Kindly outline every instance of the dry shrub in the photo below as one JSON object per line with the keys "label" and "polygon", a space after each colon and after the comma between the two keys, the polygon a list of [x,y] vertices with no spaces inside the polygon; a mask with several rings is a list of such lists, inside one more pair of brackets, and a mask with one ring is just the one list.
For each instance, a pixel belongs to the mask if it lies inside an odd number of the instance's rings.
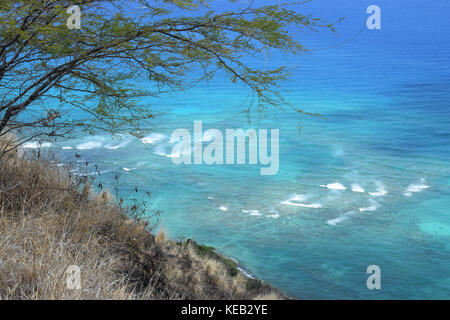
{"label": "dry shrub", "polygon": [[[66,169],[58,168],[42,157],[31,159],[12,152],[0,159],[0,299],[222,299],[285,298],[278,291],[263,283],[248,279],[240,273],[231,277],[223,260],[199,254],[195,243],[175,243],[167,239],[163,231],[154,236],[147,229],[147,224],[139,220],[129,218],[129,213],[116,203],[108,192],[93,194],[88,184],[81,186],[73,181]],[[71,264],[81,267],[81,290],[68,289],[66,283],[67,276],[66,271]]]}

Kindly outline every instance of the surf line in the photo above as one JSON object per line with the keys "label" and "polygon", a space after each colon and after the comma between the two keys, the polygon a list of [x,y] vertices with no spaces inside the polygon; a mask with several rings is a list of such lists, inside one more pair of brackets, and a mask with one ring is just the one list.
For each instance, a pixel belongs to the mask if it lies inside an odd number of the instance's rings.
{"label": "surf line", "polygon": [[[268,167],[260,167],[260,175],[276,175],[279,169],[279,129],[270,129],[270,156],[268,146],[269,142],[268,129],[259,129],[258,134],[254,128],[245,131],[242,129],[225,129],[225,136],[219,129],[209,129],[203,133],[202,121],[194,121],[194,139],[192,140],[190,131],[186,129],[177,129],[172,132],[171,141],[177,141],[172,150],[171,157],[174,164],[178,165],[183,164],[202,164],[211,165],[216,164],[223,165],[246,164],[246,159],[247,141],[248,139],[248,164],[253,165],[260,164]],[[227,155],[224,162],[224,153]],[[208,143],[205,147],[204,142]]]}

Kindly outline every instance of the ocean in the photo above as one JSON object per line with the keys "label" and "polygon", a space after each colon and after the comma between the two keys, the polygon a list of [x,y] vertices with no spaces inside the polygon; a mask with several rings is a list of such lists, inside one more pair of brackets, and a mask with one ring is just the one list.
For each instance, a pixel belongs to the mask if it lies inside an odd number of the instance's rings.
{"label": "ocean", "polygon": [[[127,200],[150,191],[149,215],[158,210],[160,214],[156,228],[164,228],[171,239],[191,238],[214,247],[237,260],[246,272],[279,288],[289,295],[301,299],[450,299],[450,34],[448,24],[450,2],[443,0],[427,1],[421,0],[315,1],[304,5],[305,12],[332,20],[345,17],[336,27],[337,32],[307,32],[297,35],[310,51],[295,57],[272,54],[258,62],[270,66],[284,64],[293,72],[292,79],[282,83],[285,99],[306,111],[321,114],[323,118],[297,114],[289,108],[268,111],[261,117],[252,112],[250,123],[242,108],[248,92],[220,77],[186,91],[147,100],[153,111],[159,114],[150,124],[153,131],[142,140],[124,135],[119,139],[102,134],[94,136],[79,135],[43,146],[56,154],[61,162],[74,162],[74,173],[95,175],[94,165],[98,165],[101,175],[95,179],[112,189],[116,184],[115,176],[119,173],[118,193]],[[280,129],[279,172],[275,175],[260,175],[260,165],[174,165],[170,135],[175,129],[184,128],[192,132],[195,120],[202,121],[204,129],[253,128]],[[367,7],[376,3],[381,9],[382,30],[370,30],[366,27]],[[366,284],[369,265],[379,266],[381,273],[381,289],[369,290]],[[132,192],[136,186],[142,192],[136,195]],[[29,148],[38,146],[29,142]]]}

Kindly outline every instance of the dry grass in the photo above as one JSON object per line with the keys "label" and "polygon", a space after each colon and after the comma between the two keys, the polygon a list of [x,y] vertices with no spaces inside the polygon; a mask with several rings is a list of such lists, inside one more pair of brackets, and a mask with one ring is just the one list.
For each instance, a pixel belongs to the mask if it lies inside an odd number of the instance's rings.
{"label": "dry grass", "polygon": [[[86,187],[77,186],[65,170],[54,168],[50,162],[42,159],[28,160],[15,153],[9,153],[0,160],[0,299],[246,299],[263,298],[278,299],[284,297],[278,291],[259,281],[248,279],[241,273],[230,275],[230,266],[224,258],[214,253],[205,251],[194,242],[177,243],[167,240],[163,231],[155,236],[146,230],[147,224],[137,219],[132,220],[107,192],[95,195]],[[66,283],[67,276],[66,271],[69,265],[78,265],[81,269],[81,290],[68,289]]]}

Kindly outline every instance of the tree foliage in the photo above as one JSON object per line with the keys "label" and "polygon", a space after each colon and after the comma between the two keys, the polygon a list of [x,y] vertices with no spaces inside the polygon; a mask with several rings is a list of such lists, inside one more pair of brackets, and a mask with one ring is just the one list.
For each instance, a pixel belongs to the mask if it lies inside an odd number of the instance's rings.
{"label": "tree foliage", "polygon": [[[149,108],[140,98],[146,96],[157,96],[164,92],[186,89],[205,79],[210,79],[219,72],[223,72],[234,82],[241,83],[250,89],[254,96],[254,103],[259,109],[284,103],[276,85],[288,76],[286,68],[260,69],[248,65],[248,57],[261,55],[267,50],[278,50],[295,54],[305,50],[293,36],[293,30],[329,28],[333,30],[333,25],[297,11],[300,4],[292,6],[282,4],[255,6],[253,2],[231,11],[211,9],[206,0],[173,0],[157,1],[135,0],[124,1],[106,0],[31,0],[23,1],[1,0],[0,8],[0,137],[18,129],[33,131],[35,135],[56,136],[70,132],[74,127],[90,131],[105,130],[113,132],[131,130],[135,132],[143,120],[154,117]],[[66,10],[70,5],[80,5],[82,24],[81,30],[70,30],[65,23],[69,16]],[[74,117],[75,110],[83,110],[83,117]],[[135,87],[138,79],[148,85]]]}

